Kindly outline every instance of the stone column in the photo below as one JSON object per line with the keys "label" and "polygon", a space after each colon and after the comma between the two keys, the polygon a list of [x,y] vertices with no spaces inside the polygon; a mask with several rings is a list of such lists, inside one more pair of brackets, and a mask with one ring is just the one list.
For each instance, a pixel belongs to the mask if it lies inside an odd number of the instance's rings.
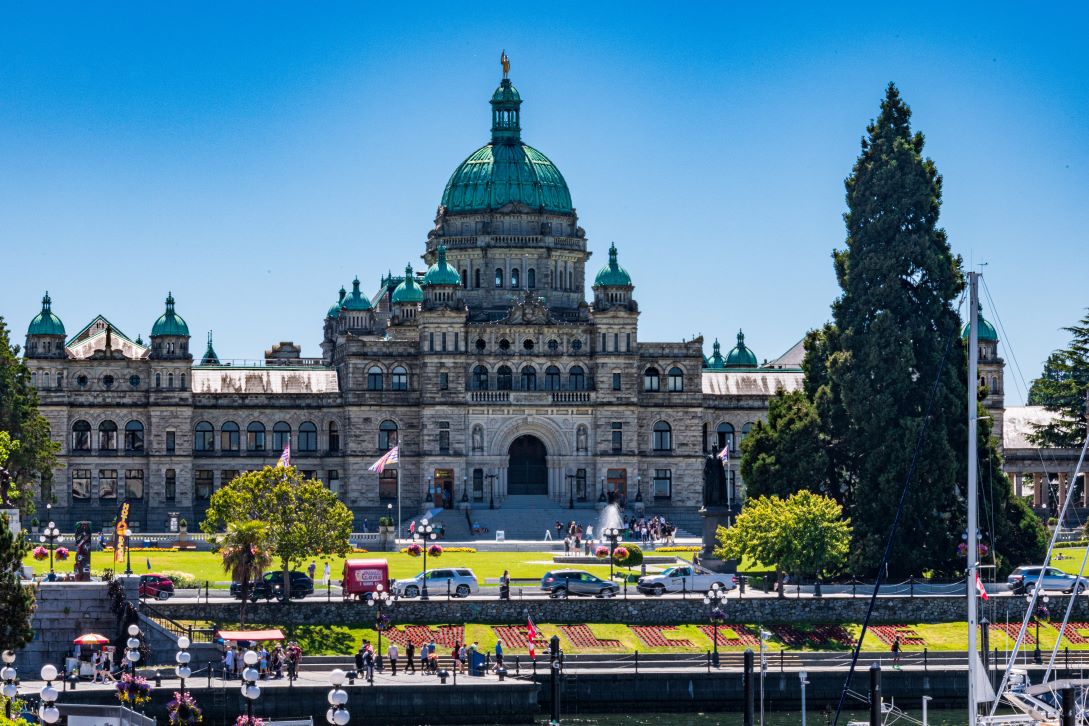
{"label": "stone column", "polygon": [[1043,494],[1044,484],[1043,486],[1044,476],[1040,473],[1033,473],[1032,475],[1034,484],[1033,505],[1037,510],[1043,506]]}
{"label": "stone column", "polygon": [[1080,475],[1082,482],[1082,507],[1089,507],[1089,479],[1084,473]]}
{"label": "stone column", "polygon": [[1022,481],[1023,475],[1015,472],[1012,475],[1015,492],[1015,494],[1018,498],[1022,497]]}
{"label": "stone column", "polygon": [[1068,490],[1068,475],[1064,472],[1060,472],[1058,475],[1058,491],[1057,512],[1061,511],[1066,499]]}

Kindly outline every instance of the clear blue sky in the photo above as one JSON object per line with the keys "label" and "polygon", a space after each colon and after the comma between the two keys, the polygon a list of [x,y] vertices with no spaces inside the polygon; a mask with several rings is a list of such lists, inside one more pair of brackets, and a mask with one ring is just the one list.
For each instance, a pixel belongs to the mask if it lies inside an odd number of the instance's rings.
{"label": "clear blue sky", "polygon": [[[829,252],[843,244],[844,185],[888,80],[898,83],[945,181],[942,219],[957,253],[980,263],[1026,378],[1036,376],[1047,353],[1068,340],[1058,328],[1078,320],[1087,305],[1085,213],[1089,206],[1089,48],[1085,6],[1042,9],[990,3],[957,9],[865,3],[854,7],[745,3],[699,10],[693,4],[549,3],[546,10],[517,4],[5,3],[0,8],[0,235],[5,261],[0,307],[20,342],[46,288],[70,334],[101,312],[131,336],[147,334],[171,289],[201,351],[206,330],[213,329],[221,358],[256,358],[274,341],[293,340],[317,356],[323,314],[356,273],[373,293],[383,272],[418,263],[444,184],[457,163],[489,138],[488,99],[500,76],[498,53],[506,47],[522,97],[524,138],[550,156],[566,176],[598,267],[613,240],[637,285],[643,340],[668,340],[700,334],[730,345],[739,327],[760,359],[775,357],[827,317],[836,288]],[[1008,400],[1020,400],[1008,376]]]}

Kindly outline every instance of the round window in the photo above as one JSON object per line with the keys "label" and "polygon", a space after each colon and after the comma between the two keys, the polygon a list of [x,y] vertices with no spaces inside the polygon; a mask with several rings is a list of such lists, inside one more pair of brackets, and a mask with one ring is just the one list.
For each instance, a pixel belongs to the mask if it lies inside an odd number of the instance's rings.
{"label": "round window", "polygon": [[81,387],[86,387],[88,382],[87,376],[82,374],[77,377],[77,384]]}
{"label": "round window", "polygon": [[102,380],[104,386],[109,389],[113,387],[115,380],[112,375],[105,375]]}
{"label": "round window", "polygon": [[556,352],[559,347],[559,342],[555,339],[550,339],[547,344],[548,350],[552,352]]}
{"label": "round window", "polygon": [[510,343],[507,339],[502,339],[499,343],[500,350],[506,351],[510,349]]}
{"label": "round window", "polygon": [[478,338],[475,343],[476,350],[483,351],[486,347],[486,341],[482,338]]}
{"label": "round window", "polygon": [[575,351],[581,350],[582,346],[582,342],[580,339],[576,339],[571,342],[571,349]]}
{"label": "round window", "polygon": [[528,351],[534,350],[534,341],[531,339],[525,339],[523,342],[523,348]]}
{"label": "round window", "polygon": [[140,377],[136,375],[132,375],[129,379],[129,382],[132,387],[138,387],[140,383]]}

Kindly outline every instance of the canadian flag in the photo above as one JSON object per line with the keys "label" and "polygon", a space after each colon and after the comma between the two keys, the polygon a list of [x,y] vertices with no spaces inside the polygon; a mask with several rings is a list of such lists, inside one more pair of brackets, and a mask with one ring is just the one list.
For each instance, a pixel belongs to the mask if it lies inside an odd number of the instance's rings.
{"label": "canadian flag", "polygon": [[529,654],[530,658],[535,658],[535,642],[538,634],[534,624],[531,618],[527,618],[527,638],[529,642]]}
{"label": "canadian flag", "polygon": [[977,571],[975,575],[975,580],[976,588],[980,596],[983,601],[987,601],[989,598],[988,594],[980,577]]}

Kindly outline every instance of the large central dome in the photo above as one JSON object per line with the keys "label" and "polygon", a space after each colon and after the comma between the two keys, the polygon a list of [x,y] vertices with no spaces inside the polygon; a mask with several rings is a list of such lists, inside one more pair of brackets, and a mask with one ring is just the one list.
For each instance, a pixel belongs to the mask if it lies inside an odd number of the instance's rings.
{"label": "large central dome", "polygon": [[521,205],[534,211],[569,214],[573,212],[570,193],[561,172],[544,154],[521,142],[519,120],[521,100],[518,91],[505,77],[491,99],[492,111],[492,141],[471,154],[452,174],[444,191],[441,203],[449,213],[465,213],[497,210],[509,204]]}

